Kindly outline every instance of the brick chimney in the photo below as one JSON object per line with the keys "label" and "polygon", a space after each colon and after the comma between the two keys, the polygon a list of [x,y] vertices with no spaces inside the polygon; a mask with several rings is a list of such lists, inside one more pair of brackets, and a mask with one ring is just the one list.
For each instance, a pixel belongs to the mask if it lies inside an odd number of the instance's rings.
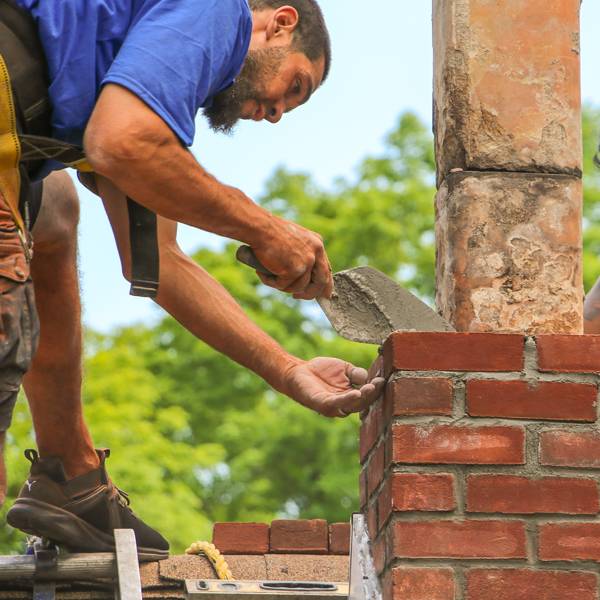
{"label": "brick chimney", "polygon": [[598,406],[600,375],[600,336],[575,335],[583,332],[581,136],[579,37],[579,0],[433,0],[434,58],[434,125],[438,168],[436,206],[438,308],[460,333],[395,333],[385,342],[382,360],[389,381],[385,396],[363,419],[360,444],[362,508],[367,517],[375,560],[386,600],[599,600],[600,528],[600,428]]}
{"label": "brick chimney", "polygon": [[383,357],[385,373],[390,379],[385,395],[364,419],[361,430],[361,504],[367,516],[376,565],[386,600],[599,600],[598,564],[600,560],[600,432],[598,410],[600,371],[600,336],[543,335],[535,337],[478,333],[395,333],[385,343]]}

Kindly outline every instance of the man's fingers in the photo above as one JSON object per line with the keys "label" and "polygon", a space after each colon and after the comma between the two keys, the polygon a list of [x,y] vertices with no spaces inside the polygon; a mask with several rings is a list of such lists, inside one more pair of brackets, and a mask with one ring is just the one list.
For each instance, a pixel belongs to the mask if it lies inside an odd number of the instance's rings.
{"label": "man's fingers", "polygon": [[374,380],[363,385],[359,390],[354,390],[360,392],[360,396],[353,398],[350,402],[347,397],[338,397],[337,402],[338,412],[338,416],[342,418],[354,413],[361,413],[367,410],[380,396],[384,389],[385,381],[383,378],[375,378]]}
{"label": "man's fingers", "polygon": [[311,283],[311,273],[312,269],[308,269],[290,285],[285,288],[284,291],[291,294],[304,294]]}
{"label": "man's fingers", "polygon": [[266,275],[257,271],[255,272],[263,284],[278,290],[280,289],[278,282],[278,278],[270,275]]}
{"label": "man's fingers", "polygon": [[380,398],[378,397],[383,393],[385,386],[386,382],[385,378],[381,377],[376,377],[369,382],[375,386],[376,398]]}
{"label": "man's fingers", "polygon": [[352,385],[358,386],[362,386],[367,383],[368,379],[368,373],[365,369],[349,365],[347,371],[347,375],[349,380]]}
{"label": "man's fingers", "polygon": [[284,279],[280,277],[276,277],[271,275],[266,275],[257,271],[257,275],[260,279],[262,283],[277,290],[285,292],[288,287],[292,284],[294,280],[288,279]]}
{"label": "man's fingers", "polygon": [[318,296],[330,298],[333,290],[333,280],[331,268],[327,255],[323,247],[321,247],[317,253],[315,259],[315,263],[313,268],[312,277],[313,284],[318,290],[315,297]]}

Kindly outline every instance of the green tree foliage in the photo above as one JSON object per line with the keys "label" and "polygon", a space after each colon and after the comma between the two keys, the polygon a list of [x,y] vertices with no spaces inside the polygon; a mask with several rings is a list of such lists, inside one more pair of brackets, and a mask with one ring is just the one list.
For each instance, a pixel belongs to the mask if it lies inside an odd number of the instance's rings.
{"label": "green tree foliage", "polygon": [[[132,495],[133,508],[168,537],[177,553],[195,539],[210,537],[210,523],[219,520],[267,520],[284,515],[345,521],[358,506],[358,418],[331,421],[312,413],[270,390],[262,380],[215,352],[188,334],[172,318],[165,318],[155,327],[129,327],[107,336],[88,334],[84,398],[88,419],[99,447],[112,447],[109,469],[115,481]],[[310,176],[279,169],[267,184],[262,205],[323,234],[335,271],[368,263],[393,276],[426,299],[434,297],[434,238],[433,234],[434,160],[431,136],[416,116],[405,113],[389,137],[382,155],[365,158],[354,180],[339,179],[331,190],[318,186]],[[221,253],[201,248],[193,257],[232,292],[252,318],[291,352],[306,359],[319,355],[343,357],[359,365],[368,366],[377,354],[375,347],[350,343],[334,335],[314,303],[301,303],[260,285],[253,271],[234,262],[236,244],[227,244]],[[589,107],[585,112],[586,184],[586,282],[589,286],[600,273],[600,174],[591,167],[591,156],[595,148],[600,111]],[[7,453],[11,479],[10,498],[14,498],[28,468],[21,449],[32,445],[30,422],[24,402],[19,403]],[[0,550],[19,551],[24,537],[6,527],[0,534]]]}
{"label": "green tree foliage", "polygon": [[583,127],[584,167],[584,277],[586,290],[590,290],[600,275],[600,169],[592,162],[600,140],[600,107],[586,106],[584,110]]}

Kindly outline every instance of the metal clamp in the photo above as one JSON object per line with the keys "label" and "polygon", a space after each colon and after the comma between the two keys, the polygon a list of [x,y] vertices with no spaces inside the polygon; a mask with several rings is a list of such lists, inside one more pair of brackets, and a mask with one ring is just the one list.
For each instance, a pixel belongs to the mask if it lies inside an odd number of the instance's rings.
{"label": "metal clamp", "polygon": [[33,552],[35,563],[33,594],[33,600],[55,600],[56,596],[56,582],[49,579],[55,574],[58,561],[58,557],[59,551],[57,546],[49,540],[43,539],[36,539],[33,544]]}

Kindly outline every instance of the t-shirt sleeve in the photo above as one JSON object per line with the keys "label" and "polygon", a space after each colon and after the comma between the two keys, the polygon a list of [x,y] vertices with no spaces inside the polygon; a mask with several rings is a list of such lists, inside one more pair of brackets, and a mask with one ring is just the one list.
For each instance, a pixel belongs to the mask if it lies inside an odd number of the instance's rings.
{"label": "t-shirt sleeve", "polygon": [[186,146],[190,146],[194,138],[196,113],[211,97],[231,84],[240,71],[248,49],[252,29],[251,14],[246,0],[147,0],[131,27],[113,63],[102,81],[102,85],[109,83],[119,84],[134,93],[161,117]]}

